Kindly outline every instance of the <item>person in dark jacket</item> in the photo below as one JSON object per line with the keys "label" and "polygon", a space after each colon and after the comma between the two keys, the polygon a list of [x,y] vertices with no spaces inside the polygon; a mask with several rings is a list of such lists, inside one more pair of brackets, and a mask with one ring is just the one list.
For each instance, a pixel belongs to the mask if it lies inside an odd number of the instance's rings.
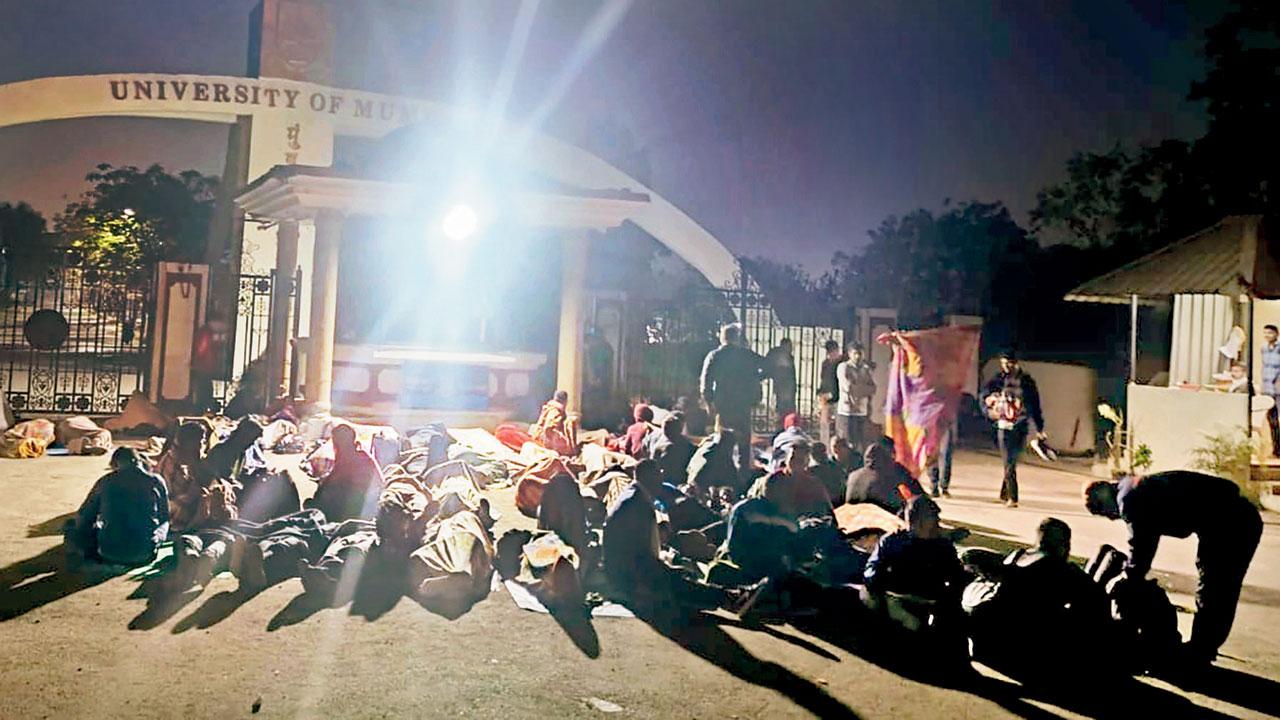
{"label": "person in dark jacket", "polygon": [[797,376],[791,338],[782,338],[777,346],[771,349],[764,358],[768,375],[772,379],[775,398],[775,410],[779,423],[788,415],[794,413],[796,409]]}
{"label": "person in dark jacket", "polygon": [[716,417],[717,429],[730,428],[737,433],[739,469],[746,475],[750,470],[751,409],[758,402],[764,369],[764,358],[742,345],[742,330],[738,324],[723,326],[720,333],[721,345],[706,355],[700,379],[701,395]]}
{"label": "person in dark jacket", "polygon": [[1149,572],[1161,536],[1186,538],[1195,533],[1198,539],[1197,564],[1199,579],[1191,637],[1186,646],[1188,661],[1193,665],[1209,665],[1229,635],[1244,579],[1263,532],[1261,515],[1233,481],[1193,471],[1178,470],[1122,479],[1119,483],[1098,480],[1086,488],[1086,506],[1092,514],[1125,521],[1129,530],[1129,557],[1125,567],[1126,576],[1140,580]]}
{"label": "person in dark jacket", "polygon": [[837,368],[844,359],[839,342],[828,340],[824,345],[825,355],[820,368],[820,382],[816,393],[819,403],[819,441],[830,446],[835,434],[835,412],[839,397]]}
{"label": "person in dark jacket", "polygon": [[844,471],[839,462],[830,457],[827,447],[821,443],[813,443],[811,447],[812,460],[811,465],[811,470],[827,491],[834,504],[843,502],[847,486],[846,480],[848,473]]}
{"label": "person in dark jacket", "polygon": [[700,438],[706,435],[708,420],[706,411],[697,399],[687,396],[682,396],[677,399],[672,411],[683,416],[685,432],[692,436]]}
{"label": "person in dark jacket", "polygon": [[871,594],[893,593],[912,596],[953,606],[958,612],[961,593],[968,580],[954,545],[941,528],[939,507],[931,498],[922,495],[913,498],[907,506],[906,517],[908,528],[884,536],[869,559],[864,574],[866,589]]}
{"label": "person in dark jacket", "polygon": [[1034,424],[1038,439],[1045,440],[1043,413],[1037,386],[1033,378],[1021,370],[1017,357],[1012,351],[1005,351],[999,358],[1001,371],[986,385],[983,393],[985,406],[989,417],[996,426],[998,445],[1003,456],[1004,472],[1000,498],[1008,507],[1018,507],[1018,497],[1017,463],[1026,445],[1030,432],[1029,424]]}
{"label": "person in dark jacket", "polygon": [[688,466],[696,450],[695,446],[684,433],[684,418],[679,414],[672,414],[664,421],[661,432],[649,435],[652,440],[647,455],[657,463],[665,482],[678,487],[684,484],[688,477]]}
{"label": "person in dark jacket", "polygon": [[87,559],[134,567],[148,564],[154,560],[158,548],[168,535],[169,519],[168,494],[163,479],[145,468],[141,456],[133,448],[117,448],[110,461],[111,472],[99,479],[80,508],[67,532],[68,548]]}
{"label": "person in dark jacket", "polygon": [[242,472],[248,472],[266,465],[257,446],[263,434],[263,427],[253,419],[246,417],[239,422],[226,439],[213,446],[197,467],[196,476],[201,486],[207,486],[215,480],[238,480]]}
{"label": "person in dark jacket", "polygon": [[864,453],[864,466],[848,475],[844,497],[845,504],[873,503],[895,514],[900,513],[909,499],[925,494],[923,488],[904,466],[896,462],[888,445],[882,442],[870,444]]}

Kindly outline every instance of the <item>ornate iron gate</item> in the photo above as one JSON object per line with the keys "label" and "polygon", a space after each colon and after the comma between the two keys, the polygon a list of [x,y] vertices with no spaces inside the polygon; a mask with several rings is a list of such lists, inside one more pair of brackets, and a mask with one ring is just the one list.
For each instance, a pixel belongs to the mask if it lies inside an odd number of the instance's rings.
{"label": "ornate iron gate", "polygon": [[107,270],[83,266],[71,258],[64,264],[25,274],[8,274],[0,280],[0,387],[15,411],[22,413],[115,414],[134,390],[146,390],[153,306],[152,273],[144,270]]}
{"label": "ornate iron gate", "polygon": [[[667,403],[682,395],[697,397],[699,375],[705,355],[716,346],[719,326],[727,321],[742,324],[747,346],[763,357],[785,337],[791,338],[797,375],[797,412],[815,422],[819,410],[816,398],[825,343],[830,340],[843,345],[845,334],[841,328],[806,325],[783,325],[764,293],[749,280],[726,289],[707,287],[689,292],[677,301],[660,303],[628,302],[628,333],[624,341],[621,391],[625,399],[631,402],[641,399]],[[775,401],[772,379],[763,383],[760,401],[753,412],[753,429],[758,432],[776,430],[781,422],[774,411]]]}

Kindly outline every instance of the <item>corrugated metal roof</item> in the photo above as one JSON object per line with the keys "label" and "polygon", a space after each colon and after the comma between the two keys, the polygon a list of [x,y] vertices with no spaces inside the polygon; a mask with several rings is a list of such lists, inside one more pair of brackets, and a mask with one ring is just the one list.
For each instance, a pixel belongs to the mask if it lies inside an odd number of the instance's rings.
{"label": "corrugated metal roof", "polygon": [[1236,295],[1245,290],[1240,279],[1253,277],[1253,253],[1244,258],[1245,237],[1251,224],[1256,227],[1258,216],[1231,216],[1208,228],[1080,285],[1065,296],[1067,301],[1128,304],[1133,294],[1146,301],[1163,300],[1175,294],[1194,293]]}

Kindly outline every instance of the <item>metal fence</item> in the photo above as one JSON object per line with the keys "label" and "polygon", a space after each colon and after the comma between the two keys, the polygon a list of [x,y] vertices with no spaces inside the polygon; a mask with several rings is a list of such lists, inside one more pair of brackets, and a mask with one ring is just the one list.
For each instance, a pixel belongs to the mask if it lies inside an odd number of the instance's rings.
{"label": "metal fence", "polygon": [[[237,290],[233,334],[228,353],[228,366],[224,373],[224,380],[215,384],[215,399],[224,406],[232,397],[248,373],[252,372],[256,362],[259,366],[268,348],[272,331],[272,317],[276,282],[281,282],[277,270],[272,270],[267,274],[239,274],[236,279]],[[290,282],[290,301],[296,314],[296,293],[300,283],[300,270],[294,277],[285,279]]]}
{"label": "metal fence", "polygon": [[[672,302],[628,302],[622,341],[619,386],[621,398],[630,403],[640,399],[669,404],[680,396],[697,397],[699,376],[705,355],[717,346],[720,325],[735,321],[742,324],[747,347],[764,356],[784,338],[790,338],[797,374],[797,413],[815,422],[819,410],[816,398],[825,343],[831,339],[843,346],[846,332],[839,328],[803,325],[783,325],[763,292],[748,281],[730,289],[705,288]],[[773,380],[767,380],[763,385],[759,404],[753,414],[753,430],[766,433],[780,427],[780,418],[776,418]]]}
{"label": "metal fence", "polygon": [[72,256],[60,264],[24,273],[6,272],[0,280],[0,388],[15,411],[29,413],[85,414],[115,414],[132,392],[146,389],[154,303],[152,272],[135,270],[107,270],[83,266]]}

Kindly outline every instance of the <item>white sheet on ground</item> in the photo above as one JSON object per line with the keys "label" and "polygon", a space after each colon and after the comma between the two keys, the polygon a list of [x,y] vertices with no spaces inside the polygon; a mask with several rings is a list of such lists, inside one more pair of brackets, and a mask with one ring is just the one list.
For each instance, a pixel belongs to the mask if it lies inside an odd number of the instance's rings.
{"label": "white sheet on ground", "polygon": [[[507,580],[502,583],[519,608],[545,614],[550,614],[548,609],[524,586],[513,580]],[[592,609],[592,617],[634,618],[635,616],[629,609],[616,603],[606,602]]]}

